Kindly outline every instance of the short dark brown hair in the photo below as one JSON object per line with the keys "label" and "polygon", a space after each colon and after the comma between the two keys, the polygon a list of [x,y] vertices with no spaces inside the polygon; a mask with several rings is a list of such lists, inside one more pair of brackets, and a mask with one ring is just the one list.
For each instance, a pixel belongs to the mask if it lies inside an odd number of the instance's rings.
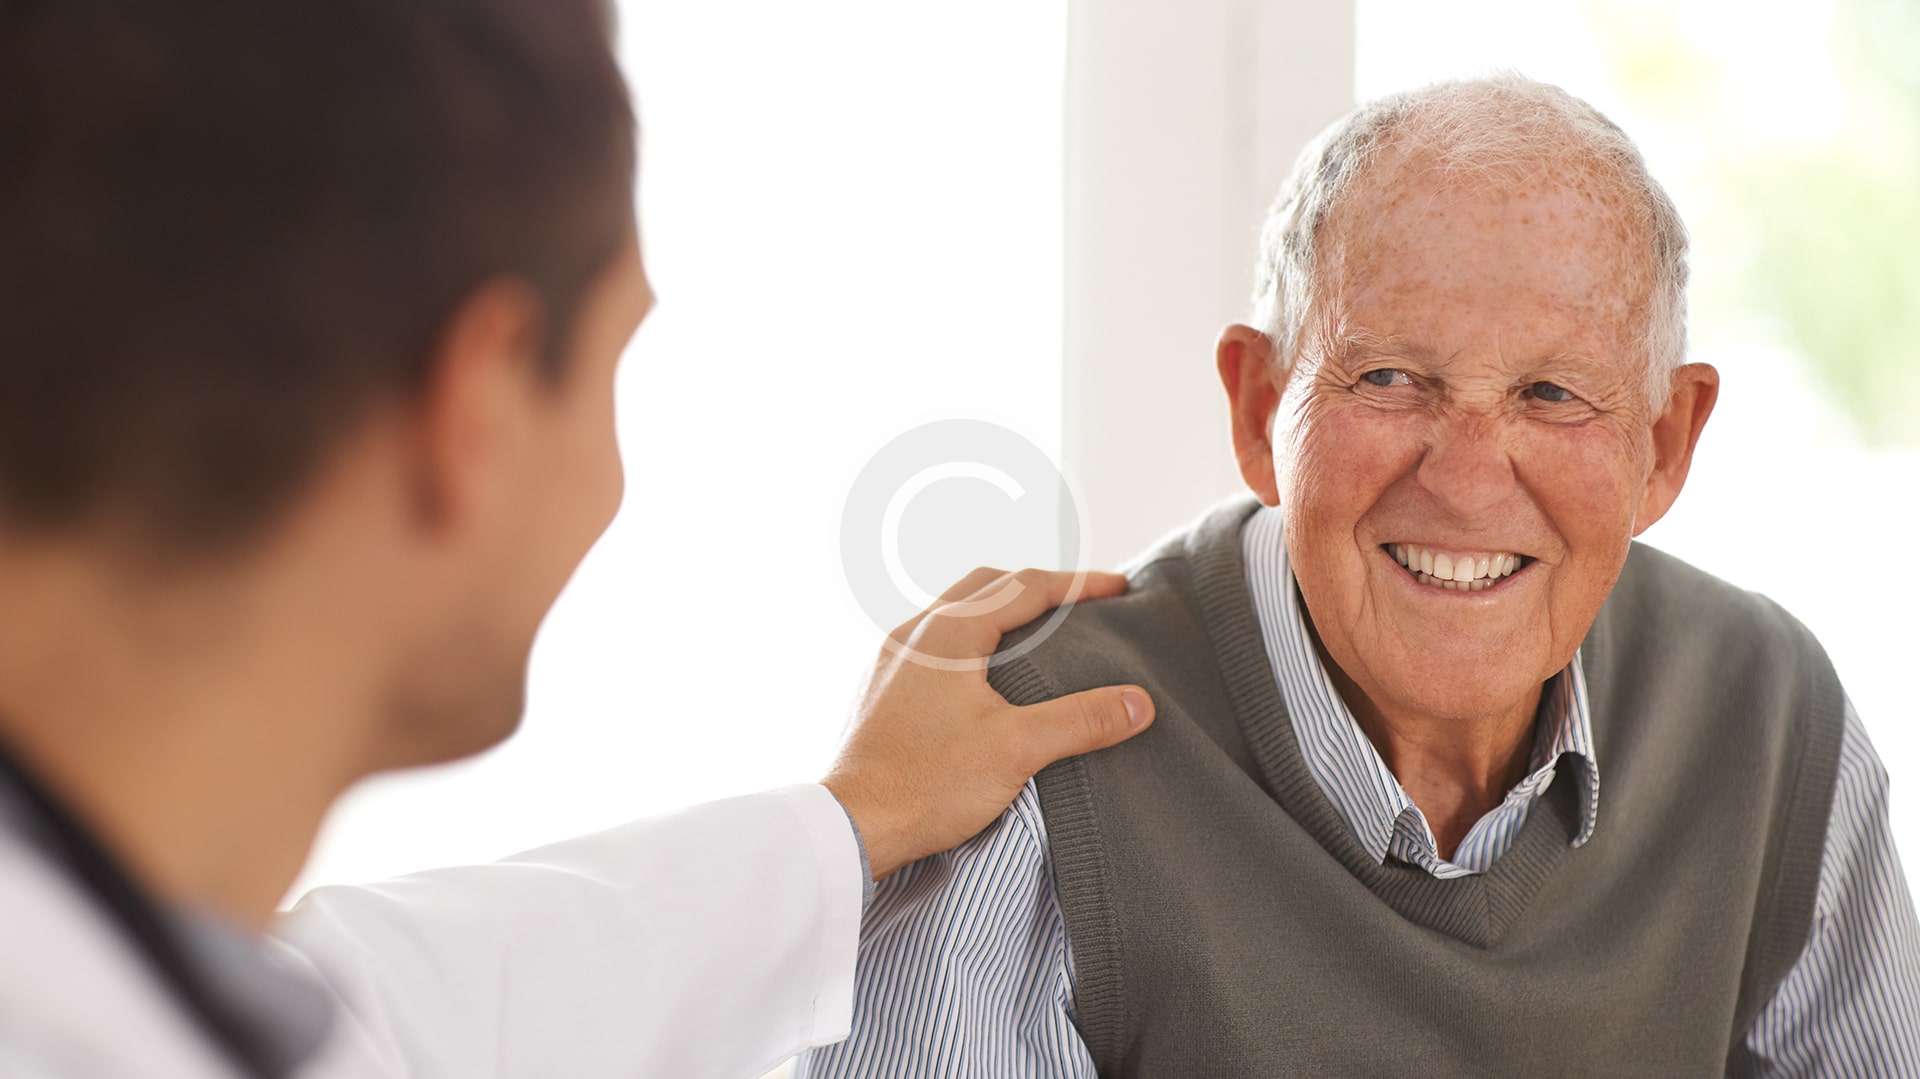
{"label": "short dark brown hair", "polygon": [[625,238],[633,210],[634,122],[604,0],[0,0],[0,530],[52,530],[110,516],[168,545],[206,546],[247,534],[299,489],[330,440],[383,397],[396,399],[418,385],[436,336],[460,302],[484,281],[508,274],[532,283],[546,301],[548,366],[559,364],[579,299]]}

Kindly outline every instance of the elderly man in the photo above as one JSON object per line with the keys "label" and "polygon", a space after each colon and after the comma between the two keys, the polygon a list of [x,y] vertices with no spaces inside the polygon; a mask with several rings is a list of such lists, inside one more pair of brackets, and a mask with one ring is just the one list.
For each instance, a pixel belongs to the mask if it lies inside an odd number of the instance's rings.
{"label": "elderly man", "polygon": [[803,1076],[1778,1074],[1920,1075],[1920,932],[1887,829],[1887,778],[1818,643],[1778,606],[1631,541],[1671,508],[1717,394],[1716,371],[1684,362],[1685,230],[1631,142],[1591,107],[1553,87],[1508,78],[1441,85],[1365,106],[1337,123],[1302,156],[1265,229],[1255,325],[1228,327],[1216,347],[1242,475],[1258,499],[1224,507],[1138,561],[1127,598],[1082,608],[1036,650],[995,670],[995,686],[1022,702],[1122,679],[1148,686],[1160,711],[1156,727],[1135,742],[1050,768],[998,824],[962,850],[922,862],[886,882],[866,916],[853,1039],[803,1062]]}

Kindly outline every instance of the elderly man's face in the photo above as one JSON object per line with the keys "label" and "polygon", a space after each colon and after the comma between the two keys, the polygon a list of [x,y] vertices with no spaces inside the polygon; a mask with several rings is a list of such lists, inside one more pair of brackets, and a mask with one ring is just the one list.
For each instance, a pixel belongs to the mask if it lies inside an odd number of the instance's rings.
{"label": "elderly man's face", "polygon": [[[1673,406],[1657,417],[1646,404],[1644,355],[1637,344],[1649,282],[1646,238],[1624,215],[1571,174],[1500,191],[1410,179],[1355,191],[1323,229],[1321,297],[1291,377],[1254,341],[1231,329],[1221,340],[1221,368],[1235,402],[1236,438],[1251,485],[1285,512],[1289,558],[1328,656],[1376,703],[1425,715],[1474,716],[1512,707],[1571,658],[1621,569],[1630,539],[1664,513],[1683,481],[1692,443],[1712,404],[1712,369],[1688,366]],[[1261,413],[1270,417],[1270,446],[1260,444]]]}

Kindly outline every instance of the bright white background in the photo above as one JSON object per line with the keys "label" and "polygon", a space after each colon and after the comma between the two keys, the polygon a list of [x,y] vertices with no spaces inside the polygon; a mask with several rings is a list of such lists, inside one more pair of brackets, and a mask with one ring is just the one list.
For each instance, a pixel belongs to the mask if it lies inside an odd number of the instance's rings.
{"label": "bright white background", "polygon": [[[375,878],[436,864],[484,859],[673,806],[817,776],[824,767],[880,633],[850,596],[840,568],[839,517],[848,486],[872,452],[918,422],[959,415],[999,421],[1065,461],[1089,505],[1097,563],[1111,564],[1234,486],[1210,357],[1213,329],[1242,310],[1259,207],[1306,135],[1361,97],[1502,66],[1562,84],[1599,105],[1636,136],[1696,231],[1696,296],[1728,293],[1745,221],[1725,221],[1696,126],[1743,118],[1754,141],[1843,139],[1846,102],[1820,29],[1827,5],[1692,5],[1676,30],[1721,61],[1721,111],[1709,116],[1627,94],[1594,29],[1595,11],[1629,37],[1652,8],[1626,3],[1275,3],[1223,0],[977,0],[968,4],[627,2],[622,39],[643,112],[643,242],[662,302],[625,362],[620,423],[629,476],[626,508],[557,605],[535,651],[526,729],[504,748],[470,763],[368,783],[335,812],[301,884]],[[1920,531],[1914,493],[1920,452],[1867,447],[1779,334],[1697,303],[1693,355],[1720,367],[1725,390],[1685,497],[1646,539],[1792,609],[1823,639],[1893,776],[1895,824],[1910,876],[1920,864],[1920,741],[1910,689],[1920,584],[1904,554]],[[1015,542],[984,517],[957,550],[942,546],[908,567],[932,590],[973,564],[1055,561],[1045,544]],[[1144,452],[1175,467],[1118,469]]]}

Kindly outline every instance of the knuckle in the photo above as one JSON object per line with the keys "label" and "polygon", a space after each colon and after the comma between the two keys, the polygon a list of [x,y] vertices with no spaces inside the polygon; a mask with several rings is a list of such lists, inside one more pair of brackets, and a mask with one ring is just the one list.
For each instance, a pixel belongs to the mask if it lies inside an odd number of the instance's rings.
{"label": "knuckle", "polygon": [[943,635],[951,631],[952,616],[944,611],[947,605],[941,604],[929,609],[921,619],[913,627],[909,640],[916,642]]}
{"label": "knuckle", "polygon": [[913,632],[909,645],[937,651],[978,646],[984,638],[984,630],[992,628],[984,626],[982,620],[970,612],[961,603],[942,603],[930,609]]}
{"label": "knuckle", "polygon": [[1109,710],[1101,703],[1090,699],[1080,701],[1075,710],[1075,726],[1086,742],[1090,743],[1102,741],[1108,728]]}

